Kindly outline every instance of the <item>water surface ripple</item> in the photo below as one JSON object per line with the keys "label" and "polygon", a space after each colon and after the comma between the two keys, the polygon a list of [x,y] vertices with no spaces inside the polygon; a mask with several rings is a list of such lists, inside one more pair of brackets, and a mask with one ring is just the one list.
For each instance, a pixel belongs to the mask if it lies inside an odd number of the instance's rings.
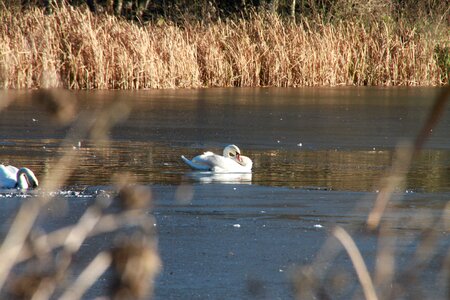
{"label": "water surface ripple", "polygon": [[[293,299],[291,280],[296,267],[311,262],[334,226],[339,225],[351,231],[370,269],[375,269],[377,238],[361,230],[380,187],[380,180],[392,164],[395,147],[403,141],[414,139],[440,88],[344,88],[266,89],[216,89],[141,91],[86,91],[70,92],[80,113],[99,115],[112,103],[122,102],[131,107],[130,117],[109,130],[110,142],[101,144],[84,137],[70,142],[65,148],[61,147],[64,138],[70,130],[70,125],[61,126],[54,122],[35,98],[35,91],[19,91],[1,92],[0,99],[15,99],[0,111],[0,163],[30,167],[40,179],[48,174],[57,159],[67,152],[79,155],[79,164],[67,171],[72,175],[55,197],[65,205],[64,213],[69,217],[61,216],[57,207],[51,206],[37,224],[47,231],[74,223],[101,190],[113,194],[113,176],[130,174],[138,182],[152,187],[155,203],[153,211],[156,217],[160,251],[165,268],[158,278],[155,293],[156,299]],[[439,219],[450,196],[450,109],[448,105],[444,117],[432,133],[422,152],[414,159],[404,187],[398,190],[384,218],[396,239],[399,260],[395,264],[399,270],[405,269],[414,257],[419,240],[418,235],[430,221]],[[191,157],[207,150],[221,153],[223,147],[231,143],[237,144],[255,163],[251,176],[224,176],[192,172],[180,160],[181,155]],[[4,235],[12,216],[22,202],[36,197],[36,193],[1,190],[0,195],[0,215],[4,221],[0,229]],[[443,298],[446,292],[441,283],[439,262],[424,267],[422,275],[428,298]],[[345,271],[351,280],[334,295],[339,299],[352,298],[359,285],[346,255],[337,256],[335,272]],[[443,261],[450,246],[447,228],[439,227],[436,232],[439,241],[433,262]],[[81,260],[87,263],[94,252],[111,242],[102,236],[81,247],[86,253]],[[86,295],[90,298],[102,295],[107,287],[108,272]]]}

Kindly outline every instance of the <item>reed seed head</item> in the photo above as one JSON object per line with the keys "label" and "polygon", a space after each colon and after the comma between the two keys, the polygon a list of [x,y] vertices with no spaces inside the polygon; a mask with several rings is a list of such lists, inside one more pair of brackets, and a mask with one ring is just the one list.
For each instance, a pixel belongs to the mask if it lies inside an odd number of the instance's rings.
{"label": "reed seed head", "polygon": [[153,293],[153,281],[155,277],[159,272],[161,268],[161,261],[157,252],[155,243],[149,240],[145,237],[140,235],[134,235],[134,236],[120,240],[112,251],[113,261],[113,266],[116,277],[116,283],[112,289],[114,299],[142,299],[149,296]]}

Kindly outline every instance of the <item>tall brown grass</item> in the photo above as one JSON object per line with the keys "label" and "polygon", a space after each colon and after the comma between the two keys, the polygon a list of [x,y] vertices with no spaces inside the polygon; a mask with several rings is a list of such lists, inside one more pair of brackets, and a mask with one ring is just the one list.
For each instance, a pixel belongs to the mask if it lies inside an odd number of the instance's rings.
{"label": "tall brown grass", "polygon": [[139,24],[104,14],[94,15],[86,9],[62,5],[48,15],[41,9],[33,8],[22,13],[0,10],[0,88],[13,88],[64,87],[74,89],[124,89],[235,86],[275,86],[280,87],[354,85],[383,85],[434,86],[448,83],[449,75],[436,54],[436,49],[449,49],[450,32],[445,24],[436,29],[422,30],[401,21],[384,20],[362,21],[338,21],[327,23],[318,18],[306,18],[292,22],[272,14],[256,13],[249,19],[221,20],[208,24],[188,22],[181,26],[164,22],[144,24]]}

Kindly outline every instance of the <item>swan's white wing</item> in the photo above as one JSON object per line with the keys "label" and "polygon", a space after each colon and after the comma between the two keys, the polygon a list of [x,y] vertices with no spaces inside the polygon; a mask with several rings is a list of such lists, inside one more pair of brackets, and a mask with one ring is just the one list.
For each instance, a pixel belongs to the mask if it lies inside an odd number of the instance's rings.
{"label": "swan's white wing", "polygon": [[20,170],[18,168],[14,166],[8,165],[9,166],[5,166],[6,173],[7,172],[9,172],[9,176],[13,177],[17,176],[17,172]]}
{"label": "swan's white wing", "polygon": [[183,161],[195,170],[212,171],[225,170],[229,168],[228,163],[235,163],[229,159],[219,155],[217,155],[209,151],[195,157],[191,161],[182,156]]}
{"label": "swan's white wing", "polygon": [[242,160],[239,163],[236,158],[237,157],[231,158],[229,158],[221,156],[216,155],[214,158],[214,164],[213,171],[221,173],[221,172],[240,173],[246,173],[251,172],[252,166],[252,161],[248,157],[242,156],[241,157]]}
{"label": "swan's white wing", "polygon": [[222,156],[214,154],[210,152],[207,152],[202,155],[200,155],[194,158],[193,161],[197,161],[209,166],[209,170],[215,171],[226,170],[228,167],[227,162],[228,164],[231,160]]}
{"label": "swan's white wing", "polygon": [[210,171],[211,169],[212,168],[208,165],[199,160],[194,161],[195,157],[192,161],[183,156],[181,156],[182,160],[189,166],[193,169],[195,170]]}
{"label": "swan's white wing", "polygon": [[16,186],[17,182],[17,174],[18,170],[16,167],[12,166],[8,166],[0,165],[0,188],[13,188]]}
{"label": "swan's white wing", "polygon": [[247,172],[252,170],[253,163],[251,159],[249,157],[241,155],[240,157],[241,159],[241,164],[240,164]]}
{"label": "swan's white wing", "polygon": [[244,160],[244,166],[235,161],[237,160],[230,158],[217,155],[211,152],[205,152],[204,154],[194,157],[191,161],[182,156],[183,161],[193,169],[196,170],[208,171],[221,172],[234,172],[238,173],[243,172],[251,172],[252,165],[250,159],[245,157],[246,159],[250,161],[250,164],[245,165],[245,163],[249,162]]}

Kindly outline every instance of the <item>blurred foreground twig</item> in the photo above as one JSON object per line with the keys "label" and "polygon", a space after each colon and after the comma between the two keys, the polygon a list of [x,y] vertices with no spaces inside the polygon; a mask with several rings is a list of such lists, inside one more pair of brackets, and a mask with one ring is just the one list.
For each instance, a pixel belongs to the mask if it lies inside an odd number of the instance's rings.
{"label": "blurred foreground twig", "polygon": [[405,178],[409,170],[412,159],[422,148],[425,142],[429,137],[432,131],[442,116],[445,110],[445,106],[450,96],[450,86],[447,86],[436,99],[427,119],[419,132],[413,145],[402,145],[397,150],[393,165],[388,174],[384,180],[384,183],[375,201],[375,204],[373,209],[368,216],[367,224],[370,229],[374,229],[378,227],[379,223],[387,204],[391,198],[394,191]]}
{"label": "blurred foreground twig", "polygon": [[[369,232],[363,230],[357,233],[373,233],[377,234],[375,238],[378,245],[378,252],[373,259],[375,263],[374,276],[370,276],[362,256],[351,236],[354,232],[348,232],[339,226],[332,231],[332,235],[327,239],[311,264],[301,267],[294,275],[294,282],[298,299],[330,299],[332,295],[340,295],[326,280],[334,266],[334,261],[338,256],[341,246],[333,242],[332,236],[338,239],[345,248],[351,259],[364,294],[364,299],[397,299],[413,295],[417,300],[426,298],[424,291],[433,294],[434,290],[424,286],[423,282],[426,270],[432,268],[435,274],[443,279],[436,281],[448,295],[449,276],[448,269],[450,262],[449,256],[442,257],[442,251],[448,253],[448,249],[442,250],[442,237],[448,238],[446,234],[450,229],[449,217],[450,201],[442,208],[442,213],[433,215],[421,210],[416,210],[414,214],[409,217],[414,227],[414,232],[408,240],[416,242],[415,250],[405,266],[398,267],[397,256],[401,255],[396,247],[399,232],[398,228],[412,225],[400,223],[403,221],[397,218],[392,218],[382,221],[388,205],[396,191],[400,190],[405,181],[414,157],[418,154],[445,112],[445,106],[450,97],[450,86],[446,86],[437,97],[427,118],[413,143],[405,143],[399,146],[396,150],[391,168],[382,180],[380,190],[377,195],[373,209],[369,213],[366,224]],[[442,266],[442,271],[436,270],[437,266]]]}
{"label": "blurred foreground twig", "polygon": [[[93,203],[84,212],[76,224],[63,227],[47,233],[35,234],[36,221],[44,206],[55,200],[55,191],[60,190],[75,169],[82,153],[72,146],[82,139],[90,139],[101,147],[107,146],[110,128],[126,118],[130,111],[130,106],[118,100],[101,111],[76,114],[76,99],[66,91],[48,89],[36,92],[32,99],[48,110],[58,124],[72,124],[69,133],[60,146],[63,153],[42,181],[42,187],[38,192],[36,197],[32,197],[22,204],[7,233],[0,247],[0,290],[4,296],[5,285],[8,281],[7,296],[19,298],[46,299],[53,298],[58,295],[63,299],[80,299],[84,294],[106,270],[113,268],[110,279],[117,283],[110,291],[110,298],[123,299],[125,294],[130,299],[141,299],[152,295],[153,287],[153,279],[159,271],[161,262],[157,250],[156,236],[153,227],[156,220],[147,212],[151,207],[152,195],[149,188],[136,185],[128,177],[116,183],[119,191],[116,197],[111,198],[98,195]],[[105,233],[111,234],[111,241],[117,239],[110,249],[99,252],[87,266],[70,282],[68,274],[72,273],[76,262],[73,258],[83,248],[83,244],[90,238]],[[12,271],[19,263],[30,266],[12,277]],[[127,238],[119,240],[121,233],[126,228],[128,233]],[[137,272],[138,276],[130,276],[130,270]]]}

